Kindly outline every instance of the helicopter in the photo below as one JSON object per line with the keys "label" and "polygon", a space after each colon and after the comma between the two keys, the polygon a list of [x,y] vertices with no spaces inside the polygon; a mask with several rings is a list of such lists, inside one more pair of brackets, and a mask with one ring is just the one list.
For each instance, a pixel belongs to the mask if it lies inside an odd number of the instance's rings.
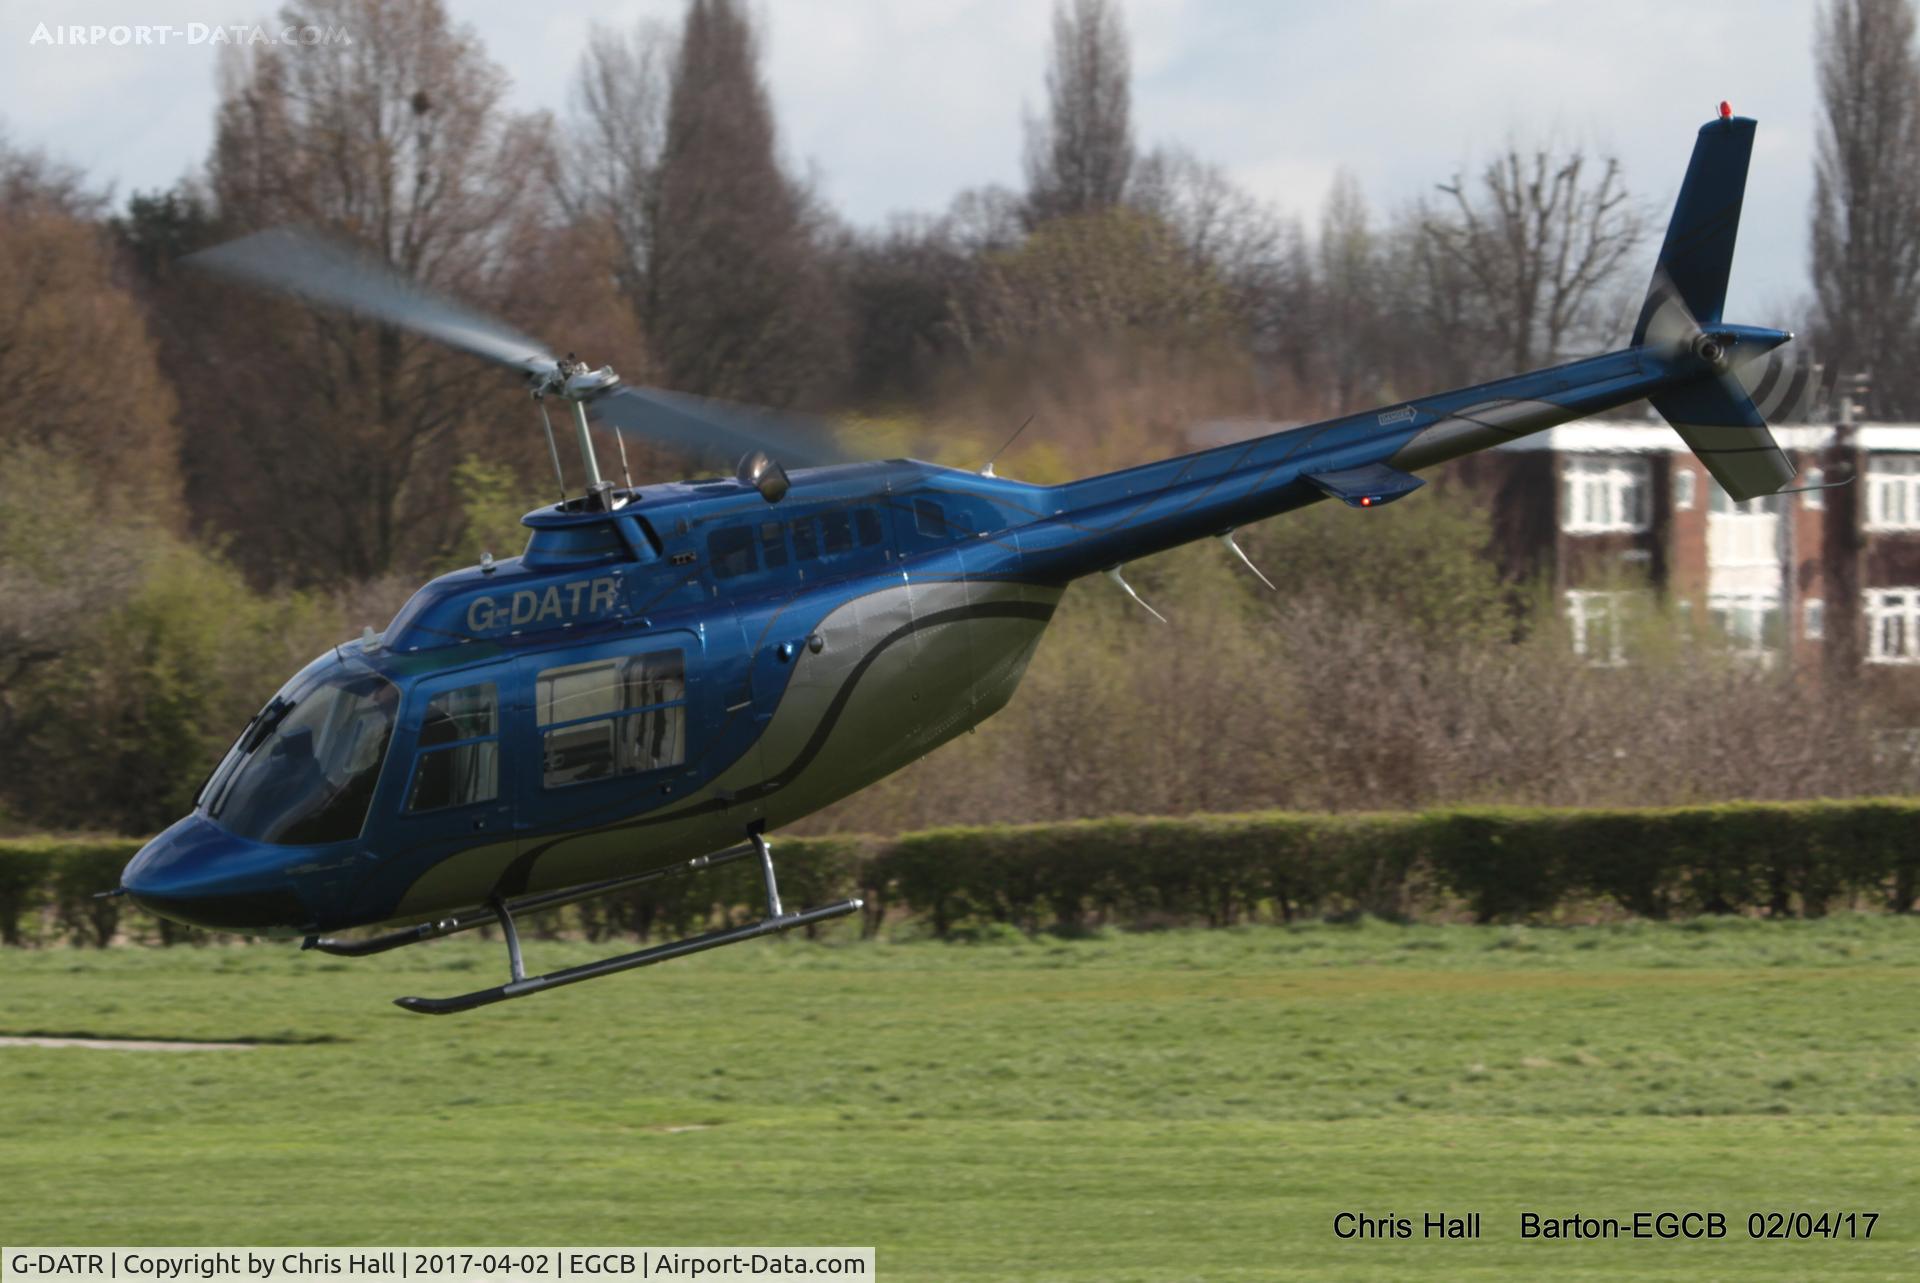
{"label": "helicopter", "polygon": [[[1807,384],[1776,352],[1792,334],[1721,320],[1756,124],[1724,103],[1699,134],[1629,346],[1617,351],[1068,483],[1040,485],[908,459],[838,461],[818,436],[764,412],[621,382],[307,231],[267,231],[195,255],[200,267],[429,336],[521,374],[538,403],[557,474],[561,461],[549,406],[565,407],[585,475],[583,490],[526,516],[525,552],[440,576],[419,589],[381,632],[336,647],[299,671],[242,730],[184,817],[142,847],[113,891],[168,919],[217,930],[298,937],[322,953],[360,957],[497,923],[507,948],[507,981],[460,995],[395,999],[413,1013],[460,1012],[857,912],[858,898],[794,910],[783,905],[768,835],[920,758],[1008,704],[1069,583],[1102,572],[1138,601],[1121,572],[1129,561],[1213,537],[1259,575],[1232,537],[1239,526],[1329,499],[1363,511],[1398,501],[1423,484],[1419,469],[1648,397],[1735,501],[1781,492],[1796,472],[1767,427]],[[743,860],[759,863],[766,911],[757,921],[530,976],[514,922],[521,915]],[[635,487],[601,476],[588,416],[625,437],[745,451],[733,476]]]}

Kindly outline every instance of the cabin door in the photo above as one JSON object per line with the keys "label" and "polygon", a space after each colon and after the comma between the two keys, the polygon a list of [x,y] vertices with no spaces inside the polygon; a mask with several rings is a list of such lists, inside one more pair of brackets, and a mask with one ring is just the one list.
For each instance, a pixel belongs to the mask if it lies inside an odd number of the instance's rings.
{"label": "cabin door", "polygon": [[401,735],[411,752],[401,804],[401,830],[408,846],[443,842],[464,848],[513,838],[514,780],[504,761],[502,732],[510,693],[509,674],[505,664],[422,679],[411,690]]}

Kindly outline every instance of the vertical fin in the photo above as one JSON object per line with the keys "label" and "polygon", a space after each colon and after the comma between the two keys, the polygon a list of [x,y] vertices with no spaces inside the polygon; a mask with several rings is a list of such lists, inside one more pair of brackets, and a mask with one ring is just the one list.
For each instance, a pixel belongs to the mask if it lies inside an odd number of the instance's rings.
{"label": "vertical fin", "polygon": [[1655,275],[1633,335],[1634,346],[1645,342],[1651,319],[1665,300],[1663,288],[1669,289],[1699,325],[1712,325],[1722,317],[1756,124],[1752,118],[1719,118],[1701,127],[1683,185],[1677,199],[1656,266]]}

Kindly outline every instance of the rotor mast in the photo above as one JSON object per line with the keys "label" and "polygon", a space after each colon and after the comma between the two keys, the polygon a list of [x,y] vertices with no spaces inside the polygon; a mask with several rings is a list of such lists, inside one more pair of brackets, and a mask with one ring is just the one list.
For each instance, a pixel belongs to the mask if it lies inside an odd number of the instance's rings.
{"label": "rotor mast", "polygon": [[[542,403],[547,395],[555,394],[569,403],[585,475],[587,497],[591,498],[613,487],[602,476],[598,465],[584,402],[619,384],[619,376],[607,365],[594,371],[570,354],[567,358],[554,363],[551,369],[529,373],[532,396]],[[554,458],[563,496],[566,488],[556,452]],[[548,444],[552,445],[550,420]]]}

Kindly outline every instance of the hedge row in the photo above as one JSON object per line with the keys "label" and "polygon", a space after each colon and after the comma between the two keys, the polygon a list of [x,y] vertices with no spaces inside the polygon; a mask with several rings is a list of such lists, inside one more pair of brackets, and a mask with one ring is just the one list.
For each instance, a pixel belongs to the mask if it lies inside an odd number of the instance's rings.
{"label": "hedge row", "polygon": [[[50,918],[53,928],[76,942],[106,946],[119,933],[126,904],[125,899],[96,899],[94,893],[117,886],[122,869],[143,844],[138,838],[72,836],[0,840],[0,944],[17,946],[39,938],[34,919]],[[154,929],[168,943],[182,934],[173,924],[159,924]]]}
{"label": "hedge row", "polygon": [[1463,907],[1479,922],[1537,919],[1564,908],[1602,903],[1647,918],[1756,911],[1817,916],[1842,899],[1910,911],[1920,874],[1920,801],[1894,799],[1617,810],[1458,809],[1434,812],[1324,816],[1272,813],[939,830],[902,836],[885,850],[869,880],[927,919],[939,935],[968,920],[992,920],[1030,928],[1108,922],[1279,920],[1364,913],[1401,919]]}
{"label": "hedge row", "polygon": [[[1400,919],[1464,908],[1479,922],[1537,919],[1569,907],[1607,904],[1646,918],[1740,912],[1817,916],[1841,900],[1909,912],[1920,889],[1920,801],[1890,799],[1620,810],[1461,809],[1414,813],[1335,815],[1265,813],[931,830],[890,839],[784,838],[777,843],[783,899],[796,907],[862,894],[870,934],[889,913],[916,916],[943,938],[969,923],[1001,922],[1032,930],[1114,923],[1139,926],[1368,914]],[[61,934],[75,942],[105,945],[120,933],[172,942],[184,933],[91,893],[113,885],[136,840],[67,838],[0,841],[0,941],[14,946]],[[760,912],[758,865],[744,861],[697,877],[668,879],[529,923],[535,933],[583,932],[592,938],[671,936]]]}

